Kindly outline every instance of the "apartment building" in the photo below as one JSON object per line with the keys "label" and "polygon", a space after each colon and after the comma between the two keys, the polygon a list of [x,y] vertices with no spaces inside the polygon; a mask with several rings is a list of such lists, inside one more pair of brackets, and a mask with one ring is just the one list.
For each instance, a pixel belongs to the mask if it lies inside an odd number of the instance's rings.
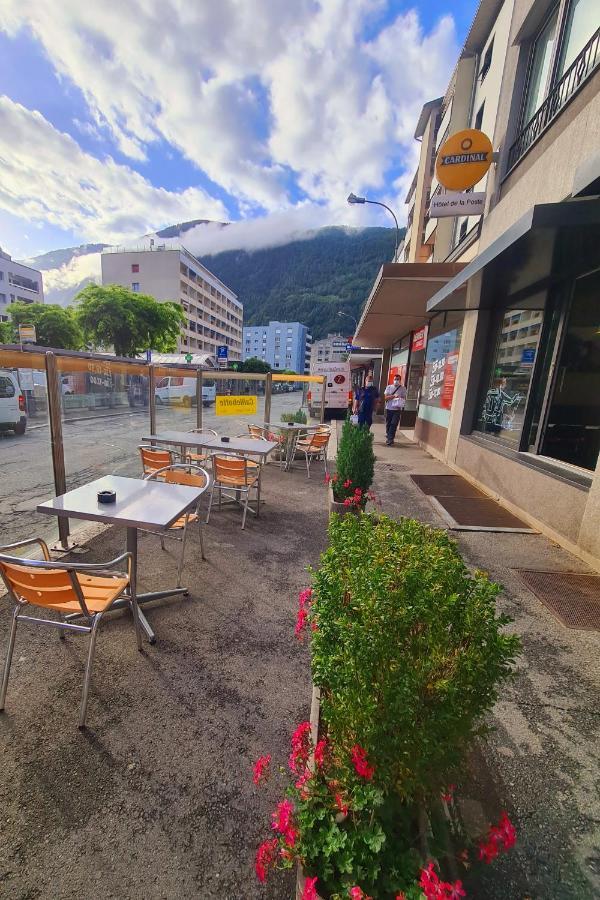
{"label": "apartment building", "polygon": [[288,369],[297,373],[302,374],[309,371],[310,351],[312,338],[306,326],[298,322],[288,322],[270,321],[268,325],[262,326],[246,326],[243,330],[243,359],[255,357],[266,362],[275,370],[281,370]]}
{"label": "apartment building", "polygon": [[344,360],[348,354],[347,348],[348,342],[347,338],[340,334],[328,334],[326,338],[314,341],[311,348],[310,361],[311,368],[316,363]]}
{"label": "apartment building", "polygon": [[242,353],[243,306],[233,291],[225,285],[197,259],[183,247],[172,248],[164,245],[152,246],[141,249],[107,249],[101,254],[102,284],[119,284],[135,292],[150,294],[158,300],[179,302],[186,316],[178,346],[179,352],[204,352],[216,357],[218,346],[228,345],[228,360],[241,360]]}
{"label": "apartment building", "polygon": [[9,321],[9,304],[17,302],[30,303],[37,302],[44,303],[43,280],[41,272],[23,264],[12,260],[11,256],[0,248],[0,321]]}
{"label": "apartment building", "polygon": [[408,206],[407,223],[402,257],[396,261],[411,262],[428,262],[432,255],[432,243],[425,240],[425,230],[428,225],[428,211],[435,164],[437,137],[440,124],[440,115],[443,97],[427,102],[423,107],[414,135],[415,140],[421,143],[418,168],[415,173],[405,201]]}
{"label": "apartment building", "polygon": [[[422,260],[382,267],[363,312],[355,340],[360,343],[379,343],[386,348],[387,374],[398,368],[408,384],[419,384],[413,410],[416,437],[427,449],[503,504],[526,524],[543,531],[596,566],[600,563],[600,227],[600,7],[592,0],[507,0],[501,3],[482,0],[437,115],[436,156],[447,137],[468,127],[484,131],[492,142],[495,157],[484,178],[469,189],[486,194],[483,217],[424,218]],[[433,174],[429,189],[433,198],[444,191]]]}

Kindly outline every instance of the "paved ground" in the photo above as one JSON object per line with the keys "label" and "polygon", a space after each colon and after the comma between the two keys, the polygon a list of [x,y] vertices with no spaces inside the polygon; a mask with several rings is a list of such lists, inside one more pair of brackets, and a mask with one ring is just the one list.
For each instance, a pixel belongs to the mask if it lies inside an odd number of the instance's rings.
{"label": "paved ground", "polygon": [[[264,890],[257,885],[253,869],[255,848],[270,832],[270,815],[285,779],[258,791],[252,786],[252,765],[259,755],[271,751],[275,768],[286,763],[292,729],[310,713],[309,652],[293,637],[298,590],[307,585],[306,566],[317,561],[325,542],[327,490],[319,477],[308,482],[301,468],[287,475],[271,464],[264,473],[265,512],[241,531],[239,511],[230,509],[214,515],[206,531],[208,562],[200,562],[196,535],[186,565],[185,582],[191,589],[190,599],[163,601],[147,612],[158,634],[158,643],[137,653],[130,618],[120,613],[100,631],[87,732],[77,730],[77,712],[87,637],[71,636],[61,643],[53,632],[33,628],[18,635],[6,713],[0,717],[0,895],[11,900],[38,898],[144,898],[219,898],[225,900],[292,897],[292,876],[277,876]],[[173,583],[176,565],[172,552],[162,554],[157,537],[146,535],[141,540],[141,581],[144,588]],[[123,549],[124,534],[111,528],[93,540],[88,558],[107,559]],[[1,657],[8,623],[6,604],[0,604]]]}
{"label": "paved ground", "polygon": [[[54,494],[49,432],[44,415],[30,419],[27,433],[22,436],[0,432],[0,519],[2,523],[2,544],[30,536],[32,528],[52,542],[58,538],[56,520],[34,513],[36,505]],[[127,408],[112,410],[85,411],[75,416],[72,410],[63,426],[67,485],[70,489],[106,474],[138,476],[140,472],[138,446],[149,431],[149,412],[141,409],[131,410]],[[185,409],[179,406],[157,406],[157,428],[182,430],[186,431],[196,427],[196,409]],[[223,434],[235,435],[247,430],[247,419],[234,417],[215,417],[214,406],[203,410],[203,426],[217,430]],[[282,412],[297,410],[301,402],[302,392],[272,396],[272,420],[279,421]],[[259,419],[262,415],[264,399],[259,397]],[[72,529],[77,527],[77,522],[71,522]]]}
{"label": "paved ground", "polygon": [[[523,637],[523,650],[517,678],[494,709],[491,724],[495,730],[474,752],[470,777],[463,787],[464,808],[472,820],[484,823],[506,807],[518,826],[519,836],[517,851],[486,872],[486,876],[471,886],[469,896],[499,900],[589,900],[600,895],[600,714],[597,701],[600,684],[600,633],[565,629],[522,583],[515,569],[519,567],[561,571],[588,571],[583,563],[540,535],[454,532],[467,564],[485,570],[505,588],[498,605],[515,619],[512,628]],[[375,489],[387,514],[411,516],[444,528],[428,498],[413,484],[409,474],[443,474],[447,469],[403,436],[393,449],[384,446],[382,425],[374,426],[377,458]]]}

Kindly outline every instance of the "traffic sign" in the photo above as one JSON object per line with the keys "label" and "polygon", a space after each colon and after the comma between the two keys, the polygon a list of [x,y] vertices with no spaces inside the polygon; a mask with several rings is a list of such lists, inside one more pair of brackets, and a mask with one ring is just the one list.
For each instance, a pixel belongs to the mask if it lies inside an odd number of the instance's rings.
{"label": "traffic sign", "polygon": [[359,346],[354,345],[348,342],[345,346],[345,350],[349,353],[353,351],[360,351],[362,348]]}

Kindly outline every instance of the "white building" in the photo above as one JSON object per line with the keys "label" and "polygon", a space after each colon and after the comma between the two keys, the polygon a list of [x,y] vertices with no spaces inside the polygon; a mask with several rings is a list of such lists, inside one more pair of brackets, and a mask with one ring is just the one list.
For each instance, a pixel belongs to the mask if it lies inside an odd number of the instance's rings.
{"label": "white building", "polygon": [[242,356],[242,338],[243,306],[234,292],[223,283],[189,252],[182,247],[168,247],[161,245],[136,250],[120,249],[106,249],[101,256],[102,284],[118,284],[133,291],[151,295],[160,301],[180,302],[186,316],[178,346],[179,352],[202,352],[217,357],[217,347],[227,345],[229,360],[240,360]]}
{"label": "white building", "polygon": [[346,347],[348,342],[346,338],[340,334],[328,334],[326,338],[314,341],[312,345],[310,359],[311,369],[314,364],[323,362],[338,361],[345,359],[347,355],[347,351]]}
{"label": "white building", "polygon": [[30,303],[37,302],[44,303],[42,273],[37,270],[12,260],[11,256],[0,248],[0,321],[9,321],[9,304],[17,302]]}

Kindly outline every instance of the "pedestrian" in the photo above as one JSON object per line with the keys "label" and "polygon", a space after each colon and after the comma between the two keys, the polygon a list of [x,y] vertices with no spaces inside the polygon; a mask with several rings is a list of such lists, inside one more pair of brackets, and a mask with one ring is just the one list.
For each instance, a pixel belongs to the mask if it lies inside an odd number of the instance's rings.
{"label": "pedestrian", "polygon": [[372,423],[374,409],[376,401],[380,395],[374,385],[372,376],[367,376],[364,387],[357,391],[354,404],[354,413],[358,415],[358,420],[357,424],[360,426],[365,426],[370,430]]}
{"label": "pedestrian", "polygon": [[407,394],[406,389],[401,382],[400,376],[396,374],[393,379],[393,383],[387,386],[384,393],[385,400],[386,420],[386,446],[392,446],[393,445],[402,410],[404,409]]}

